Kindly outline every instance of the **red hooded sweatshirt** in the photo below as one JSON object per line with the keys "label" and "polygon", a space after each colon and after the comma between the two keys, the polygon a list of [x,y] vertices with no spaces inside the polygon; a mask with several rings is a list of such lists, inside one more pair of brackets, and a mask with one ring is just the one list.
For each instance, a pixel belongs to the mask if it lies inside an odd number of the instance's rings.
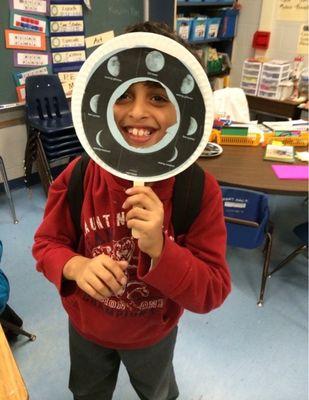
{"label": "red hooded sweatshirt", "polygon": [[[171,219],[174,178],[154,183],[152,188],[164,205],[164,246],[160,259],[154,268],[150,268],[152,260],[138,249],[137,241],[133,239],[125,221],[125,212],[122,206],[127,196],[124,191],[133,184],[131,182],[115,177],[90,160],[84,179],[84,200],[81,216],[83,233],[77,252],[74,248],[76,236],[67,201],[67,187],[76,159],[57,178],[50,188],[43,220],[36,233],[33,254],[37,262],[37,270],[43,273],[57,288],[60,293],[63,305],[69,316],[71,322],[79,333],[89,340],[110,348],[129,349],[140,348],[152,345],[164,338],[177,323],[184,309],[199,313],[206,313],[221,305],[231,289],[230,274],[225,260],[226,242],[226,235],[221,194],[221,190],[213,177],[206,172],[201,212],[190,228],[188,233],[174,241]],[[91,258],[103,253],[117,260],[127,260],[129,264],[127,271],[128,281],[123,295],[109,297],[102,302],[93,299],[79,288],[75,282],[65,280],[62,274],[64,266],[69,259],[79,254]]]}

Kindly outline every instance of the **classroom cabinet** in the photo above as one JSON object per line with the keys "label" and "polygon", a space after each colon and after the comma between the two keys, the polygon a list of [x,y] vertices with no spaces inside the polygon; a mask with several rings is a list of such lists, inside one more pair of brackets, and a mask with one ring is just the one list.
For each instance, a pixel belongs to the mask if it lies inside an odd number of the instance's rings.
{"label": "classroom cabinet", "polygon": [[[239,11],[233,7],[234,1],[230,0],[190,0],[185,1],[165,0],[149,0],[149,20],[164,22],[171,26],[182,37],[190,43],[195,45],[199,49],[206,66],[208,66],[208,76],[220,76],[228,74],[231,66],[230,61],[232,56],[233,44],[237,28],[237,20]],[[213,62],[214,53],[219,54],[220,61]],[[220,64],[224,63],[224,69],[222,66],[220,71]]]}

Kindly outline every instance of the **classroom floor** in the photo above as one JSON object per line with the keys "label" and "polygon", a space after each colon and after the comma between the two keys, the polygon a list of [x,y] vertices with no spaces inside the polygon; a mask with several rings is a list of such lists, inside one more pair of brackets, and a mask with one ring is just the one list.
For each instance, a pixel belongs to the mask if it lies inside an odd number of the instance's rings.
{"label": "classroom floor", "polygon": [[[308,348],[307,334],[308,322],[308,279],[307,257],[300,255],[284,269],[273,276],[267,283],[264,308],[257,308],[256,302],[260,284],[262,261],[261,250],[245,250],[228,248],[228,258],[232,275],[233,291],[221,308],[209,314],[201,315],[185,312],[180,324],[175,354],[175,370],[181,394],[180,400],[306,400],[308,393],[308,364],[307,360]],[[69,364],[67,339],[67,321],[56,290],[42,275],[35,271],[31,250],[34,232],[42,217],[45,199],[41,185],[35,185],[29,193],[25,188],[12,191],[19,223],[14,225],[10,216],[8,203],[5,194],[0,192],[0,238],[3,242],[4,250],[1,266],[9,278],[11,286],[11,295],[9,303],[24,320],[24,328],[37,335],[37,341],[31,342],[21,335],[13,347],[13,351],[30,394],[30,400],[66,400],[73,399],[67,387]],[[272,260],[273,266],[299,244],[292,231],[292,227],[306,220],[307,208],[304,199],[299,197],[270,196],[272,219],[275,225],[275,235]],[[121,368],[114,400],[132,400],[137,398],[130,385],[126,372]]]}

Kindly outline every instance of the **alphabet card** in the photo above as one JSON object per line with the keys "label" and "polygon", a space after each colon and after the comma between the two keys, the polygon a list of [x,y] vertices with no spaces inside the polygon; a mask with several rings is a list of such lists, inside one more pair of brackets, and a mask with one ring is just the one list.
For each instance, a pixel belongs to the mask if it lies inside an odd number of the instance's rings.
{"label": "alphabet card", "polygon": [[34,33],[24,32],[16,30],[5,29],[5,34],[6,48],[16,49],[33,50],[46,50],[46,35],[39,33]]}

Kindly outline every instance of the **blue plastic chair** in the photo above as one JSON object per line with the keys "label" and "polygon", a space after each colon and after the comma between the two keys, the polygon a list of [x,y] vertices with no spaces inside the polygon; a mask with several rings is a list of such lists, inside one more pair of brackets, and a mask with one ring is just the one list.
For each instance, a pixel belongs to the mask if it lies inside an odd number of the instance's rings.
{"label": "blue plastic chair", "polygon": [[25,182],[28,187],[30,183],[33,162],[37,161],[38,171],[46,194],[53,179],[50,167],[53,162],[66,158],[70,159],[82,153],[83,149],[74,130],[71,113],[60,81],[57,75],[37,75],[26,78],[26,119],[28,131],[28,138],[25,155]]}
{"label": "blue plastic chair", "polygon": [[228,187],[221,187],[222,190],[224,213],[227,231],[227,245],[247,249],[253,249],[264,245],[264,262],[261,281],[261,287],[257,305],[262,307],[264,300],[264,293],[269,269],[269,265],[272,243],[272,238],[273,226],[269,219],[270,212],[269,210],[268,197],[264,193],[243,189]]}
{"label": "blue plastic chair", "polygon": [[308,251],[308,220],[307,222],[297,225],[293,230],[294,234],[297,236],[300,241],[301,244],[291,253],[284,259],[272,270],[268,276],[270,278],[274,273],[283,268],[286,264],[297,256],[297,255]]}

